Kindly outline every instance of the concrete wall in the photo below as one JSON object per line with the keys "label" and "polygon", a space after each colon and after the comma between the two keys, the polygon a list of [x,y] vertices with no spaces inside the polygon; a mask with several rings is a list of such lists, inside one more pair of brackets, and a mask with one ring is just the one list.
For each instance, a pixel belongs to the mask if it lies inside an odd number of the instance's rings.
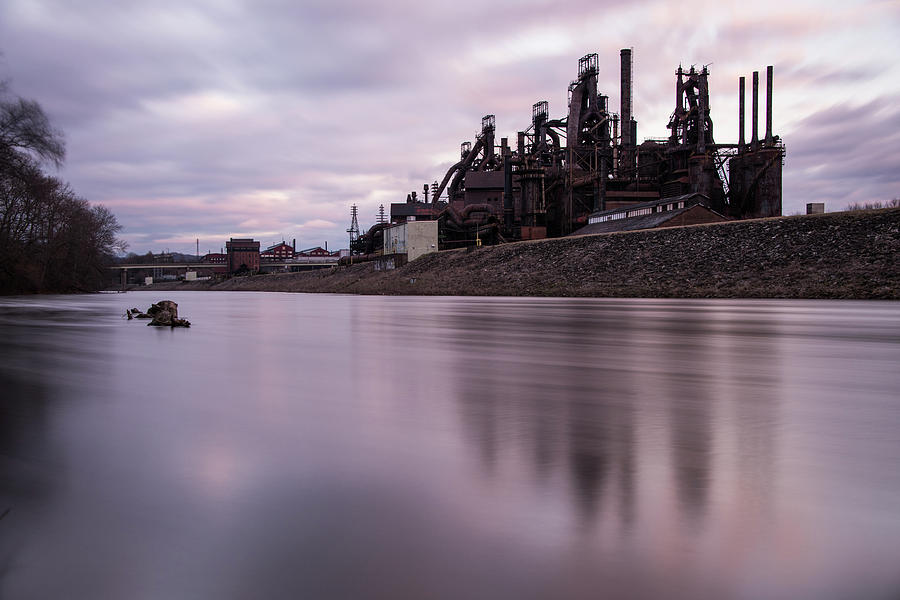
{"label": "concrete wall", "polygon": [[438,221],[414,221],[393,226],[384,230],[383,254],[406,254],[409,262],[427,253],[436,251],[438,243]]}

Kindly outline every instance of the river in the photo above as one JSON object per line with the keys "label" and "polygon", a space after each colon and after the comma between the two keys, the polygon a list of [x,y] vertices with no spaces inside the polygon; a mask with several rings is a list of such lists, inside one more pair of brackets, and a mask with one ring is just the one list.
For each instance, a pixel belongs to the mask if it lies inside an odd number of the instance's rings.
{"label": "river", "polygon": [[[899,598],[900,577],[900,303],[837,301],[666,300],[398,297],[209,292],[133,293],[0,299],[0,597],[117,599],[230,598]],[[165,298],[175,300],[191,329],[161,329],[121,318],[125,310]]]}

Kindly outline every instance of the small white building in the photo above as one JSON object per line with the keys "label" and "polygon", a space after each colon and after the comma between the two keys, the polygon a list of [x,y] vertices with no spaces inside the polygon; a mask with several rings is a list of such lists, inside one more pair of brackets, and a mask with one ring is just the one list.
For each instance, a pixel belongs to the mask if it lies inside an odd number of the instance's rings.
{"label": "small white building", "polygon": [[411,261],[427,253],[437,251],[438,245],[438,221],[409,221],[408,222],[392,226],[384,230],[383,239],[383,254],[407,254],[407,260]]}

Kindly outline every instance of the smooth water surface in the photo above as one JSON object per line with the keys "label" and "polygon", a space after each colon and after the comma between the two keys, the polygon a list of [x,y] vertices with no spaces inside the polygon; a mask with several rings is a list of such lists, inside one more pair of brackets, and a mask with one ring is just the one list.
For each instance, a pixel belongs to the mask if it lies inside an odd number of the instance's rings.
{"label": "smooth water surface", "polygon": [[[900,303],[823,301],[721,301],[386,297],[248,293],[139,293],[0,299],[0,585],[0,598],[172,599],[177,598],[900,598]],[[125,309],[169,297],[193,324],[191,329],[157,329],[120,318]]]}

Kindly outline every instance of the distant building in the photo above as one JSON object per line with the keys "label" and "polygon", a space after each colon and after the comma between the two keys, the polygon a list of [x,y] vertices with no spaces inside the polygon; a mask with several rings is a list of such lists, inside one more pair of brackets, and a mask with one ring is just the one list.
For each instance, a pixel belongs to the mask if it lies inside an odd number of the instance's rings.
{"label": "distant building", "polygon": [[235,238],[231,238],[226,244],[227,264],[229,273],[244,272],[249,272],[254,273],[259,271],[260,267],[260,242],[251,239]]}
{"label": "distant building", "polygon": [[270,261],[275,262],[293,259],[295,252],[293,247],[282,240],[282,242],[269,247],[260,253],[260,257],[262,261]]}
{"label": "distant building", "polygon": [[334,255],[330,252],[328,250],[321,247],[315,247],[311,248],[305,249],[295,253],[301,257],[329,257]]}
{"label": "distant building", "polygon": [[223,264],[223,265],[227,263],[227,254],[223,253],[209,253],[200,258],[200,262],[205,263],[219,264]]}
{"label": "distant building", "polygon": [[570,235],[578,235],[615,232],[720,222],[730,219],[710,209],[707,197],[697,192],[685,195],[672,197],[594,213],[589,216],[588,224]]}
{"label": "distant building", "polygon": [[224,275],[228,273],[227,262],[227,254],[223,253],[208,253],[200,258],[200,263],[209,264],[209,268],[204,267],[199,269],[198,276]]}
{"label": "distant building", "polygon": [[390,207],[390,218],[392,223],[403,223],[409,221],[422,221],[435,220],[438,216],[447,206],[443,201],[436,204],[432,204],[421,202],[414,202],[410,201],[405,203],[392,203]]}
{"label": "distant building", "polygon": [[409,221],[389,227],[384,230],[383,245],[383,255],[400,254],[407,254],[407,260],[411,261],[427,253],[436,251],[438,243],[438,221]]}
{"label": "distant building", "polygon": [[825,203],[807,203],[806,208],[806,215],[815,214],[825,214]]}

